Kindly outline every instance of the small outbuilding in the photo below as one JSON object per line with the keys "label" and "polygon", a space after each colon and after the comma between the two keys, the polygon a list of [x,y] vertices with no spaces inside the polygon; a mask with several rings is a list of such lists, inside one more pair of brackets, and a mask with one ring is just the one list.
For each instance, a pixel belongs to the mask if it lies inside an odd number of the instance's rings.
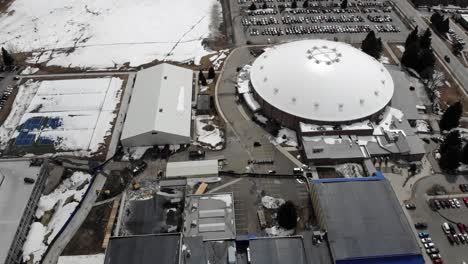
{"label": "small outbuilding", "polygon": [[138,72],[136,78],[121,137],[121,142],[124,147],[175,144],[186,144],[191,142],[191,112],[193,72],[191,70],[165,63],[159,65],[142,70]]}

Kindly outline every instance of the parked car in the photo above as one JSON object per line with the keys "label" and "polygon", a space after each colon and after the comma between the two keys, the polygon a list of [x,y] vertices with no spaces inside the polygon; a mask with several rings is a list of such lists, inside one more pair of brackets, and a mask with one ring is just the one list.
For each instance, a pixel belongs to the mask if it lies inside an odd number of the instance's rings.
{"label": "parked car", "polygon": [[463,198],[463,200],[465,204],[466,207],[468,207],[468,197],[464,197],[466,198]]}
{"label": "parked car", "polygon": [[195,150],[197,151],[189,151],[189,159],[191,160],[204,158],[205,156],[205,151],[199,150]]}
{"label": "parked car", "polygon": [[30,184],[36,183],[35,182],[35,180],[31,178],[27,177],[24,177],[24,182]]}
{"label": "parked car", "polygon": [[440,252],[438,248],[434,247],[428,249],[426,249],[426,252],[429,254],[438,254]]}
{"label": "parked car", "polygon": [[458,236],[460,240],[461,243],[464,244],[467,242],[464,235],[462,234],[458,234]]}
{"label": "parked car", "polygon": [[460,239],[457,234],[453,234],[454,241],[458,246],[460,243]]}
{"label": "parked car", "polygon": [[460,208],[461,206],[461,205],[458,199],[456,198],[453,199],[453,200],[455,204],[456,208]]}
{"label": "parked car", "polygon": [[428,237],[429,238],[422,238],[421,241],[423,243],[428,243],[432,242],[432,239]]}
{"label": "parked car", "polygon": [[444,233],[448,234],[452,233],[450,231],[450,227],[447,222],[445,222],[442,224],[442,228],[444,232]]}
{"label": "parked car", "polygon": [[461,233],[465,233],[466,229],[466,228],[465,224],[461,223],[457,223],[457,227],[458,227]]}
{"label": "parked car", "polygon": [[453,245],[455,241],[452,235],[453,234],[447,234],[447,238],[450,244]]}
{"label": "parked car", "polygon": [[415,225],[414,225],[416,229],[426,229],[427,227],[427,223],[423,222],[417,222],[419,223],[415,223]]}
{"label": "parked car", "polygon": [[425,243],[423,244],[426,249],[432,248],[436,245],[433,243]]}
{"label": "parked car", "polygon": [[442,259],[434,259],[433,262],[435,264],[442,264],[443,263]]}
{"label": "parked car", "polygon": [[418,236],[421,238],[425,238],[429,237],[429,233],[425,232],[422,232],[418,233]]}
{"label": "parked car", "polygon": [[450,57],[447,55],[446,56],[445,54],[444,59],[447,63],[450,63]]}
{"label": "parked car", "polygon": [[468,184],[459,184],[459,189],[460,187],[461,192],[468,192]]}
{"label": "parked car", "polygon": [[132,162],[129,167],[129,170],[132,175],[135,176],[142,172],[146,169],[147,165],[147,163],[142,160],[138,160],[133,162]]}
{"label": "parked car", "polygon": [[412,210],[416,209],[416,205],[413,203],[409,203],[405,204],[406,209],[411,210]]}
{"label": "parked car", "polygon": [[441,257],[441,255],[439,254],[432,254],[431,253],[430,258],[434,260],[435,259],[440,259]]}

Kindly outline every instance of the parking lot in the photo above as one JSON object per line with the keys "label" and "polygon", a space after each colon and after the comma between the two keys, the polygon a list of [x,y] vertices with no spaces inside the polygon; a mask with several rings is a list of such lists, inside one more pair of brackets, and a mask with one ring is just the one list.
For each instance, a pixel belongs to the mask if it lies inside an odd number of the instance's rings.
{"label": "parking lot", "polygon": [[244,44],[248,41],[254,44],[277,43],[288,39],[319,38],[334,39],[347,42],[360,42],[371,29],[386,41],[403,41],[407,35],[408,31],[387,1],[350,1],[348,7],[343,10],[340,6],[340,1],[327,0],[323,1],[264,0],[230,0],[230,9],[233,22],[235,39],[238,44]]}
{"label": "parking lot", "polygon": [[[444,263],[449,263],[460,264],[464,261],[468,261],[468,238],[467,230],[460,229],[457,223],[468,225],[468,206],[464,203],[463,198],[468,197],[468,193],[464,193],[459,190],[459,186],[460,182],[466,182],[465,178],[460,176],[456,182],[451,183],[450,185],[444,186],[451,194],[449,195],[429,196],[425,194],[428,186],[424,183],[418,186],[415,196],[420,198],[413,200],[416,206],[416,210],[409,210],[411,216],[414,223],[427,223],[427,228],[418,229],[418,232],[424,232],[428,233],[429,241],[424,240],[425,243],[418,238],[423,251],[427,251],[426,247],[437,249],[432,251],[436,254],[440,254]],[[442,226],[444,222],[448,223],[449,230],[444,230]],[[448,235],[453,239],[453,243],[449,242]],[[435,199],[439,205],[436,209],[435,203]],[[435,243],[433,244],[423,245],[429,243]]]}

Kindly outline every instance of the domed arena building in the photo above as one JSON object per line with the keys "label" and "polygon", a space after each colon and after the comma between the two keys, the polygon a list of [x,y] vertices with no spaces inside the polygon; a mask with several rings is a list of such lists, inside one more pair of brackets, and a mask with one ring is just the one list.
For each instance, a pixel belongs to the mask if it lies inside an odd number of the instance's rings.
{"label": "domed arena building", "polygon": [[327,125],[333,125],[348,124],[365,120],[372,120],[380,114],[391,101],[394,91],[394,85],[391,75],[383,65],[372,57],[345,43],[317,39],[297,41],[279,45],[268,49],[255,60],[250,71],[250,85],[255,98],[261,106],[263,115],[278,121],[281,125],[297,129],[299,122]]}

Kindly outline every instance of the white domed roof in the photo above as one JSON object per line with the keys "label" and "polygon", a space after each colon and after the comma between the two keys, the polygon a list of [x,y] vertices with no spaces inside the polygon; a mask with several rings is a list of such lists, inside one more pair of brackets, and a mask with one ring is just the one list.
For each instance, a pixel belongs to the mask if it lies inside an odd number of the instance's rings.
{"label": "white domed roof", "polygon": [[390,74],[382,64],[373,58],[348,44],[324,40],[303,40],[276,46],[268,49],[256,59],[252,66],[250,75],[252,85],[257,93],[266,101],[273,106],[289,114],[316,121],[339,122],[355,120],[368,117],[384,108],[392,98],[394,90],[394,85]]}

